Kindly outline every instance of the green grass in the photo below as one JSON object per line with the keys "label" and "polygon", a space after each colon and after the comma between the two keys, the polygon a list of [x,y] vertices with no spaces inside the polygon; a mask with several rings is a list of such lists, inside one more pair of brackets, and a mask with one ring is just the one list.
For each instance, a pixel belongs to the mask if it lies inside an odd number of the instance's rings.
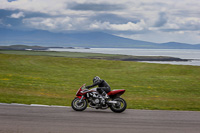
{"label": "green grass", "polygon": [[[27,55],[5,54],[0,54],[0,102],[5,103],[43,104],[52,105],[69,105],[74,97],[77,90],[83,83],[92,84],[92,78],[97,75],[106,80],[110,85],[112,89],[126,89],[125,94],[121,96],[127,101],[128,108],[141,109],[177,110],[193,110],[200,111],[200,66],[194,66],[173,65],[159,64],[153,64],[136,62],[104,60],[77,58],[70,58],[73,57],[80,57],[80,52],[73,55],[65,53],[65,57],[41,56],[42,52],[35,52],[34,55],[28,55],[34,53],[31,51],[25,51]],[[49,54],[55,54],[52,56],[57,56],[54,52],[49,52]]]}

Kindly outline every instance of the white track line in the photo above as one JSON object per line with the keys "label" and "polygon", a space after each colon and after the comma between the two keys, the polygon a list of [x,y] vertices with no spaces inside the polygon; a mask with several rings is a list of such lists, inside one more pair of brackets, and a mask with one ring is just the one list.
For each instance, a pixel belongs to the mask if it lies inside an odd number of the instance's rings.
{"label": "white track line", "polygon": [[69,106],[64,106],[50,105],[46,105],[36,104],[32,104],[28,105],[30,104],[26,104],[12,103],[0,103],[0,105],[10,105],[23,106],[29,106],[42,107],[54,107],[67,108],[72,108]]}

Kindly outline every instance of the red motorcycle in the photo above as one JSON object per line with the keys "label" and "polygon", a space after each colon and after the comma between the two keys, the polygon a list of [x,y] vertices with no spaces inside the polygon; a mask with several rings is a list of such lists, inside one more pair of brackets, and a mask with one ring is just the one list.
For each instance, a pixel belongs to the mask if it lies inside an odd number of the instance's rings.
{"label": "red motorcycle", "polygon": [[126,108],[127,106],[126,102],[123,98],[119,97],[126,91],[124,89],[109,91],[111,92],[107,93],[108,96],[109,97],[104,99],[96,90],[96,88],[90,89],[90,90],[85,88],[85,84],[79,88],[74,99],[71,104],[72,108],[76,111],[82,111],[86,109],[88,105],[88,103],[91,108],[101,109],[105,109],[109,108],[114,112],[119,113],[123,112]]}

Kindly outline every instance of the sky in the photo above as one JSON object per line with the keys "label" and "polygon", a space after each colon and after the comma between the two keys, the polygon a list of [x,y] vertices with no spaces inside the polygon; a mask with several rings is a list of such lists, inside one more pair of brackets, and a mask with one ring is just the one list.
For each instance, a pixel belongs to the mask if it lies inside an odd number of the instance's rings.
{"label": "sky", "polygon": [[177,42],[195,44],[200,44],[200,0],[120,0],[122,1],[116,0],[0,0],[0,28],[5,28],[19,30],[46,30],[52,32],[62,33],[73,32],[79,32],[98,31],[132,39],[153,42],[159,43],[172,42]]}

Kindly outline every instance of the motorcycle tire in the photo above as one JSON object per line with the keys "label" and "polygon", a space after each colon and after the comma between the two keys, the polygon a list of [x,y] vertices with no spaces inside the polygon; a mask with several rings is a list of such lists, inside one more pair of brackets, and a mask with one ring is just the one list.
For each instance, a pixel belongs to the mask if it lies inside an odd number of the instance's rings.
{"label": "motorcycle tire", "polygon": [[111,110],[116,113],[120,113],[124,111],[125,110],[127,106],[126,101],[122,98],[117,98],[113,99],[113,101],[117,101],[118,103],[116,104],[112,104],[110,107]]}
{"label": "motorcycle tire", "polygon": [[87,108],[87,104],[88,104],[86,100],[84,98],[81,103],[79,103],[80,99],[79,98],[75,98],[72,102],[71,104],[72,108],[76,111],[82,111],[86,109]]}

